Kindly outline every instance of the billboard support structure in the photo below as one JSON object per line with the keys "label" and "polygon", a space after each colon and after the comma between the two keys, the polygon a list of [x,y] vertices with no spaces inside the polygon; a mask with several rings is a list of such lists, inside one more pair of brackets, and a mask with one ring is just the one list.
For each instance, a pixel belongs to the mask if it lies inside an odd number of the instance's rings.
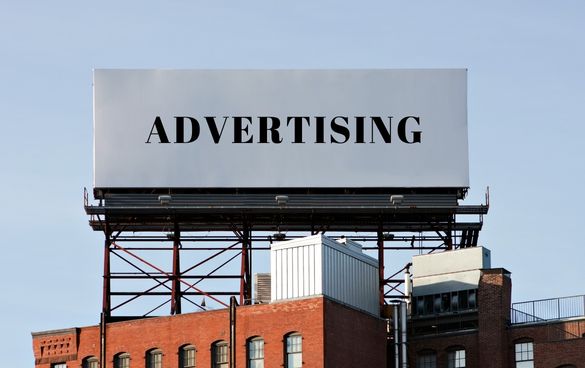
{"label": "billboard support structure", "polygon": [[175,227],[173,239],[173,262],[172,285],[172,289],[171,314],[181,314],[181,298],[182,298],[180,286],[180,259],[179,255],[180,239],[180,233],[178,225],[175,222]]}
{"label": "billboard support structure", "polygon": [[241,239],[242,248],[241,261],[241,271],[240,294],[240,305],[246,305],[251,304],[251,258],[251,244],[250,239],[251,233],[249,227],[245,224],[241,233],[237,232]]}
{"label": "billboard support structure", "polygon": [[110,292],[111,288],[110,259],[111,235],[111,232],[106,221],[104,227],[104,233],[105,237],[104,246],[104,258],[103,263],[104,267],[103,276],[103,287],[102,310],[102,314],[106,320],[110,317],[111,313],[111,297]]}
{"label": "billboard support structure", "polygon": [[[386,251],[425,252],[475,246],[489,205],[460,205],[469,187],[467,116],[467,73],[466,69],[342,70],[94,70],[94,198],[99,203],[91,204],[85,191],[84,206],[93,230],[105,233],[102,313],[104,322],[147,315],[169,308],[171,315],[212,308],[227,308],[229,299],[239,297],[239,305],[252,304],[253,259],[274,242],[319,233],[343,236],[364,243],[364,250],[378,254],[380,308],[391,299],[406,297],[398,290],[403,281],[388,273]],[[145,301],[146,313],[134,308],[137,300]]]}
{"label": "billboard support structure", "polygon": [[[317,233],[325,233],[329,236],[343,236],[362,243],[365,252],[376,252],[379,268],[380,306],[388,304],[390,300],[405,297],[399,289],[404,280],[388,273],[386,251],[404,251],[416,254],[476,246],[484,215],[488,212],[489,203],[478,205],[458,205],[457,193],[441,194],[418,193],[402,194],[402,203],[394,204],[388,199],[395,194],[370,193],[338,194],[334,193],[304,194],[288,194],[286,206],[273,199],[284,194],[271,194],[272,204],[262,201],[263,195],[256,193],[190,193],[170,191],[171,203],[161,205],[157,193],[124,193],[108,191],[98,195],[97,205],[90,204],[85,192],[85,209],[93,229],[104,233],[103,317],[106,322],[143,316],[161,315],[160,309],[169,303],[170,314],[227,307],[230,296],[239,297],[239,305],[252,304],[252,284],[253,260],[267,250],[273,242],[292,239]],[[137,302],[150,298],[159,300],[144,312],[134,313],[142,304]],[[168,265],[156,265],[163,258],[168,258]],[[202,200],[214,200],[214,207]],[[121,313],[129,308],[133,313]]]}
{"label": "billboard support structure", "polygon": [[379,290],[380,298],[379,302],[380,306],[383,306],[385,301],[385,287],[386,281],[385,277],[384,248],[384,238],[383,227],[384,226],[380,225],[377,234],[377,245],[379,278]]}

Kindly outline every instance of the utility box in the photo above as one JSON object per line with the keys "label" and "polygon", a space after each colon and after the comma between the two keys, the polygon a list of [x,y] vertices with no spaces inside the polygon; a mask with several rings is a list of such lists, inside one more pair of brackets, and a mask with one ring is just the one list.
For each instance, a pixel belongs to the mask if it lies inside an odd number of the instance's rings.
{"label": "utility box", "polygon": [[271,302],[316,296],[322,295],[342,303],[375,315],[379,315],[378,263],[375,259],[362,253],[361,245],[352,241],[344,239],[337,241],[323,235],[314,235],[309,237],[276,243],[271,245]]}
{"label": "utility box", "polygon": [[254,304],[260,304],[269,303],[271,299],[270,295],[271,293],[271,277],[270,273],[257,273],[253,275],[254,299]]}
{"label": "utility box", "polygon": [[491,255],[490,250],[484,247],[474,247],[417,256],[413,257],[413,295],[415,296],[451,292],[478,288],[481,270],[491,268]]}

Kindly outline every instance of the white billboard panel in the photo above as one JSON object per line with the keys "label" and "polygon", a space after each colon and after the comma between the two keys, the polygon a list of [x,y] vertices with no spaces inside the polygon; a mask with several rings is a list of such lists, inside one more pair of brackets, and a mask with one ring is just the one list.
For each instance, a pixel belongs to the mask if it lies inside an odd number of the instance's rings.
{"label": "white billboard panel", "polygon": [[466,69],[443,70],[94,70],[94,188],[293,188],[468,187],[467,104]]}

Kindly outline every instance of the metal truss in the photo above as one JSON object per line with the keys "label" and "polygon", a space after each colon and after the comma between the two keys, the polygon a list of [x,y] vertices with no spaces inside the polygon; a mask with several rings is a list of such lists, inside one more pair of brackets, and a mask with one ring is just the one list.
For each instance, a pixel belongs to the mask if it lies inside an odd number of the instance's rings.
{"label": "metal truss", "polygon": [[252,282],[253,260],[269,250],[272,243],[319,233],[334,237],[343,236],[363,244],[364,251],[378,258],[379,272],[380,306],[405,296],[401,289],[404,279],[399,276],[405,268],[389,272],[384,262],[390,252],[403,251],[419,254],[476,246],[483,219],[489,208],[489,198],[483,206],[459,206],[456,193],[428,194],[392,194],[388,193],[346,194],[264,194],[138,193],[97,193],[98,205],[90,205],[86,191],[84,205],[93,229],[104,233],[104,256],[102,316],[104,322],[156,315],[173,314],[228,307],[230,297],[238,297],[240,305],[252,304]]}

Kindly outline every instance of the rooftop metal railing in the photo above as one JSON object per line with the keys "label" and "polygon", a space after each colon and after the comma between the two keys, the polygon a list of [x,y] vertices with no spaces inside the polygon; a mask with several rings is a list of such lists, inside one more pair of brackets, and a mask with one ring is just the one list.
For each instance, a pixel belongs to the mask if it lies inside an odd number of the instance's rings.
{"label": "rooftop metal railing", "polygon": [[511,313],[511,324],[534,323],[571,318],[580,317],[585,316],[585,295],[546,299],[523,302],[513,303]]}

